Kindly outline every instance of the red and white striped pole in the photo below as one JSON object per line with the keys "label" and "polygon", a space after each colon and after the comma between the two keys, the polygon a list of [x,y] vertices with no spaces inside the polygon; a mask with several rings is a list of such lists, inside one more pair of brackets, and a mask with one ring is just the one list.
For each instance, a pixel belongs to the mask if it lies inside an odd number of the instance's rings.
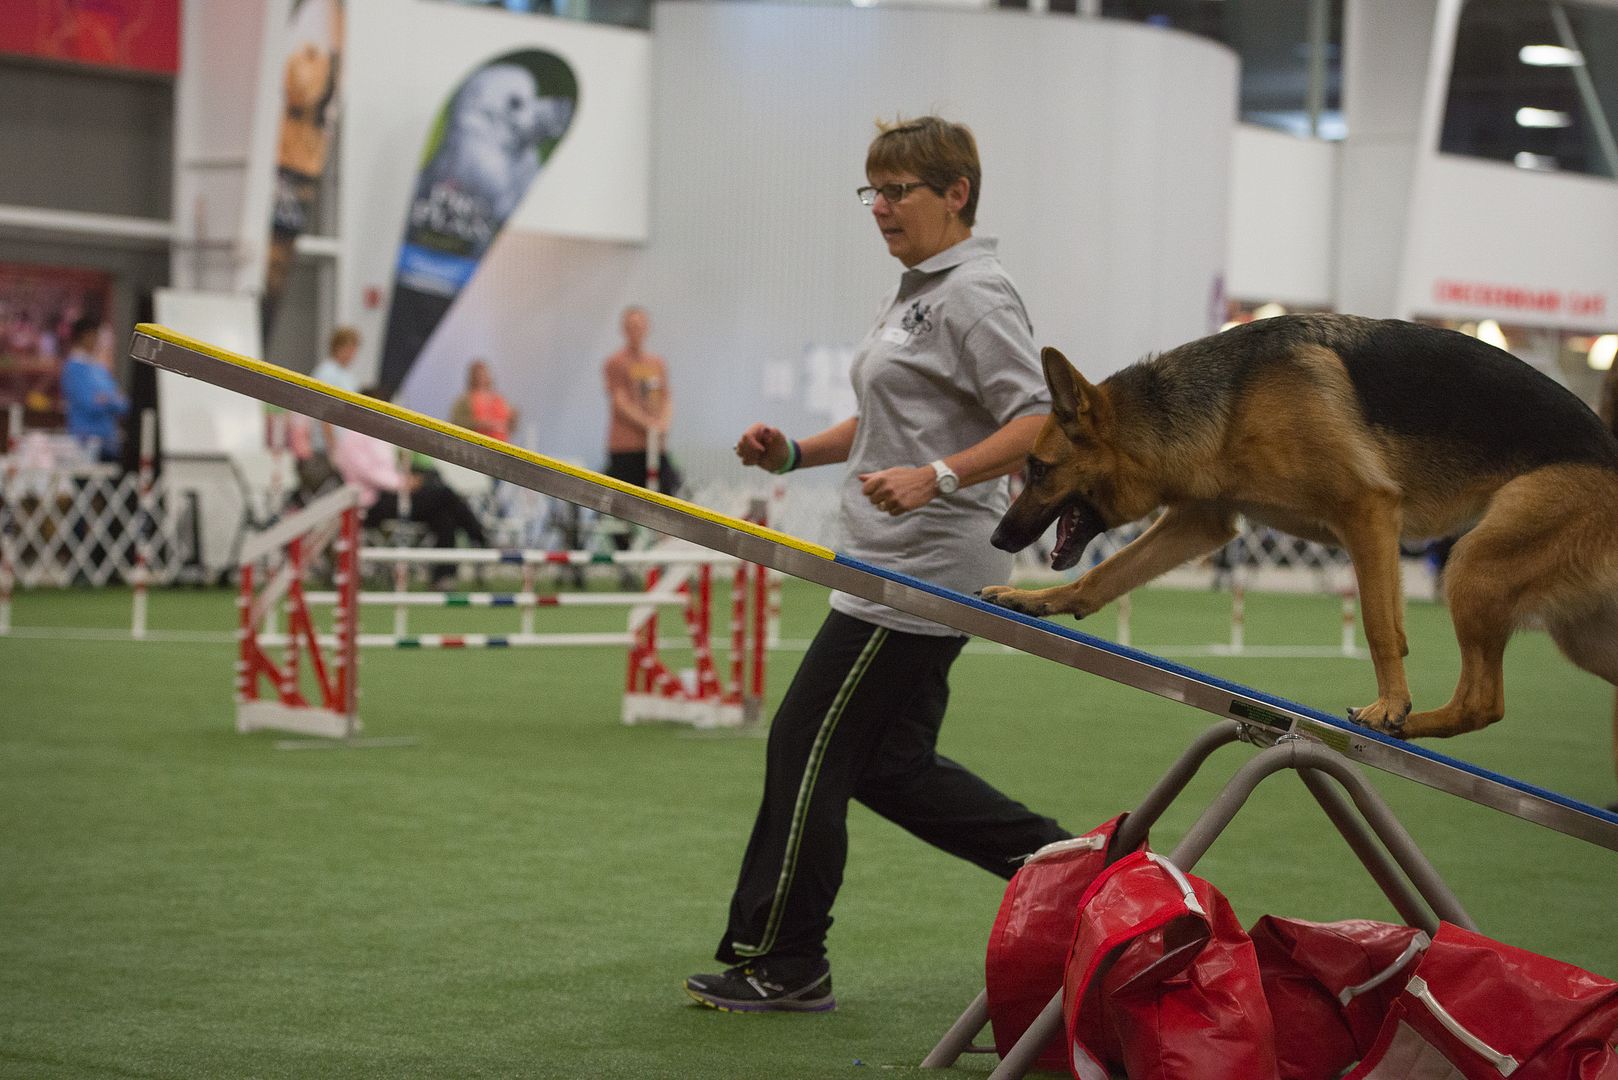
{"label": "red and white striped pole", "polygon": [[358,694],[359,551],[361,542],[360,511],[355,505],[343,510],[337,549],[337,570],[335,582],[338,600],[334,615],[338,654],[336,679],[338,690],[337,696],[345,719],[347,736],[351,738],[358,732],[357,704]]}
{"label": "red and white striped pole", "polygon": [[739,562],[736,567],[732,583],[730,625],[731,632],[730,677],[727,698],[739,702],[743,696],[743,684],[746,661],[748,564]]}
{"label": "red and white striped pole", "polygon": [[141,413],[139,438],[140,442],[136,512],[134,520],[135,540],[134,564],[131,576],[134,591],[131,634],[136,640],[147,636],[148,590],[151,573],[151,556],[150,533],[156,524],[151,495],[155,472],[156,432],[155,411],[148,409]]}
{"label": "red and white striped pole", "polygon": [[257,700],[257,676],[251,660],[256,646],[255,635],[257,631],[252,612],[253,602],[254,567],[251,562],[244,562],[239,569],[240,586],[237,599],[238,613],[238,648],[236,698],[238,705]]}
{"label": "red and white striped pole", "polygon": [[768,605],[768,569],[762,565],[755,564],[752,571],[753,601],[753,621],[751,649],[751,675],[749,693],[756,703],[756,707],[761,708],[764,694]]}

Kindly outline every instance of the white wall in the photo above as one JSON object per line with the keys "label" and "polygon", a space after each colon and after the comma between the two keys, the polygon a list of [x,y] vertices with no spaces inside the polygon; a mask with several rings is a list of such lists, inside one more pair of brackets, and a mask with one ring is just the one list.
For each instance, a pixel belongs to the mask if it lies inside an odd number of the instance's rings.
{"label": "white wall", "polygon": [[1230,129],[1235,115],[1236,65],[1231,53],[1202,39],[1133,24],[988,12],[674,3],[656,9],[651,236],[645,248],[534,236],[502,236],[471,288],[498,293],[499,325],[467,326],[453,308],[441,332],[487,343],[500,382],[539,426],[538,446],[550,453],[596,463],[606,430],[599,361],[617,345],[617,313],[626,302],[645,303],[653,315],[652,346],[667,354],[678,408],[672,444],[690,459],[724,451],[744,424],[765,417],[803,434],[839,418],[816,407],[815,367],[860,338],[899,271],[855,196],[875,118],[935,111],[973,126],[986,166],[977,231],[1002,238],[1001,257],[1024,293],[1040,342],[1059,345],[1093,377],[1211,330],[1225,262]]}
{"label": "white wall", "polygon": [[1401,314],[1475,319],[1489,316],[1503,322],[1605,332],[1618,325],[1618,262],[1612,255],[1618,239],[1618,185],[1599,178],[1526,172],[1507,164],[1432,153],[1422,162],[1410,204],[1409,242],[1399,277]]}
{"label": "white wall", "polygon": [[1397,279],[1389,269],[1398,265],[1406,243],[1407,210],[1421,132],[1428,122],[1422,109],[1431,96],[1430,67],[1439,54],[1445,79],[1448,71],[1448,39],[1434,33],[1445,0],[1345,0],[1342,93],[1347,137],[1340,152],[1335,288],[1338,309],[1375,317],[1399,315]]}
{"label": "white wall", "polygon": [[1232,298],[1279,302],[1298,307],[1331,307],[1335,293],[1335,226],[1340,144],[1317,139],[1303,139],[1275,130],[1242,124],[1235,127],[1232,150],[1228,292]]}
{"label": "white wall", "polygon": [[[283,14],[289,7],[288,0],[233,0],[229,5],[188,0],[183,6],[181,75],[177,79],[174,217],[178,237],[172,268],[174,285],[183,288],[233,289],[249,257],[236,248],[242,230],[248,186],[249,156],[259,92],[260,58],[267,8]],[[268,230],[268,202],[263,213],[253,215]]]}

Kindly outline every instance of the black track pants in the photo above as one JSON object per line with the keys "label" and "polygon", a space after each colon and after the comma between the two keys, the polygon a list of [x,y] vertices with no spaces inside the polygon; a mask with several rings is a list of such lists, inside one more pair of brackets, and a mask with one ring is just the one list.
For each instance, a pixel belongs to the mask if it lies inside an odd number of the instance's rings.
{"label": "black track pants", "polygon": [[734,965],[762,955],[821,957],[847,854],[846,806],[852,797],[922,839],[1007,879],[1015,872],[1023,855],[1070,835],[1052,820],[1035,814],[934,749],[949,697],[948,674],[966,639],[896,632],[832,611],[802,661],[769,731],[764,795],[742,865],[718,959]]}

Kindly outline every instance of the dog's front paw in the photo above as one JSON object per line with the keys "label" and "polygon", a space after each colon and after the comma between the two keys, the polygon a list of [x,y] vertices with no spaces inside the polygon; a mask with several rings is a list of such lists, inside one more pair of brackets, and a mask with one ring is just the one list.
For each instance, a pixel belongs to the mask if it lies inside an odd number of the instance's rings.
{"label": "dog's front paw", "polygon": [[988,586],[978,591],[977,595],[986,602],[1020,613],[1038,617],[1043,617],[1050,613],[1050,608],[1040,591],[1019,590],[1006,586]]}
{"label": "dog's front paw", "polygon": [[1405,738],[1404,731],[1411,708],[1410,702],[1395,703],[1380,698],[1377,702],[1363,708],[1349,708],[1348,715],[1350,720],[1365,727],[1399,738]]}

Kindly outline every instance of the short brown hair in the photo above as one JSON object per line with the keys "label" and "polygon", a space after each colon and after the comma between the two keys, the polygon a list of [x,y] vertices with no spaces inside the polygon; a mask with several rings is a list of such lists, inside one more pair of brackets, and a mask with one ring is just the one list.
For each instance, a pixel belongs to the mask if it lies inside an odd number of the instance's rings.
{"label": "short brown hair", "polygon": [[866,171],[868,176],[876,172],[911,172],[941,195],[956,179],[965,178],[969,183],[968,197],[960,212],[961,221],[969,228],[974,224],[981,183],[981,168],[975,138],[968,127],[933,116],[928,116],[910,120],[898,119],[890,124],[878,120],[878,133],[868,148]]}
{"label": "short brown hair", "polygon": [[357,346],[361,337],[357,330],[349,326],[341,326],[334,330],[329,338],[328,353],[334,354],[341,349],[351,346]]}

